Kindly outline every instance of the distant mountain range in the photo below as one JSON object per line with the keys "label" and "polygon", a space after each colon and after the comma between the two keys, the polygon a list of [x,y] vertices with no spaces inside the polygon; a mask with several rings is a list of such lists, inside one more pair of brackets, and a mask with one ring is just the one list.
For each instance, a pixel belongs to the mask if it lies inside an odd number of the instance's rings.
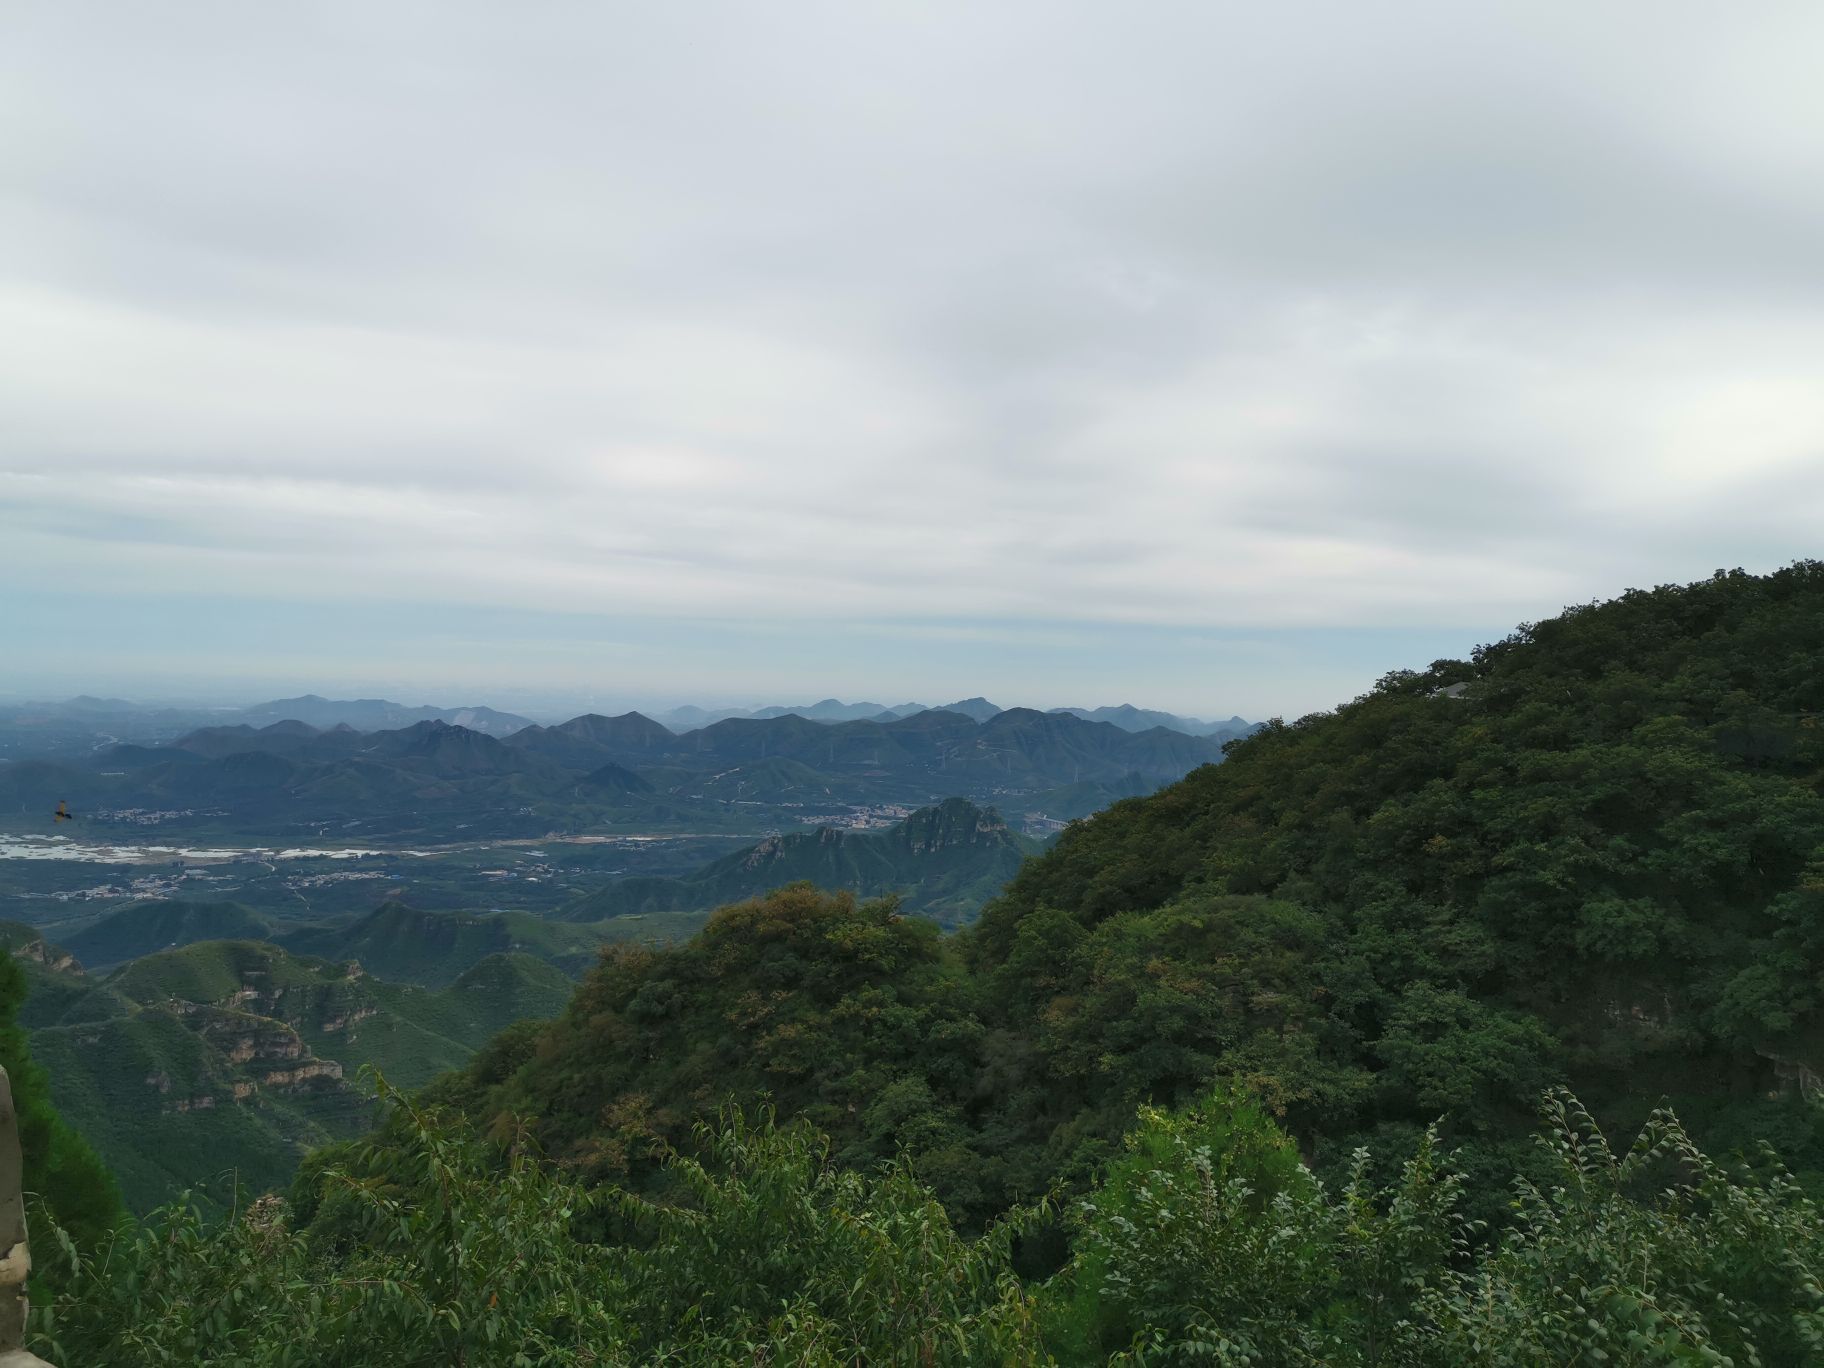
{"label": "distant mountain range", "polygon": [[[754,709],[706,709],[689,705],[658,714],[657,720],[674,732],[690,731],[734,718],[767,719],[791,715],[812,721],[830,723],[861,720],[892,721],[928,711],[958,712],[982,723],[1005,710],[980,696],[934,707],[911,702],[890,707],[871,702],[845,703],[832,697],[807,705],[775,705]],[[1224,740],[1248,734],[1257,726],[1237,716],[1217,723],[1124,704],[1087,709],[1071,707],[1049,709],[1053,713],[1066,713],[1088,721],[1107,721],[1127,731],[1139,732],[1158,726],[1196,736],[1208,736]]]}
{"label": "distant mountain range", "polygon": [[[361,732],[396,730],[424,721],[442,721],[500,739],[536,725],[531,718],[485,706],[447,707],[402,704],[383,699],[336,700],[310,694],[237,708],[148,706],[120,699],[85,696],[54,702],[0,703],[0,759],[78,756],[119,744],[160,745],[205,727],[242,727],[259,731],[276,723],[299,722],[320,730],[346,728]],[[930,711],[958,713],[982,723],[1006,710],[979,695],[936,707],[910,702],[887,707],[873,702],[845,703],[832,697],[805,705],[773,705],[752,709],[679,707],[642,720],[676,735],[732,719],[769,720],[790,716],[821,723],[864,721],[888,722]],[[1051,709],[1091,721],[1106,721],[1132,733],[1162,727],[1189,735],[1224,740],[1249,733],[1256,726],[1238,717],[1215,723],[1125,704],[1111,707]]]}
{"label": "distant mountain range", "polygon": [[493,736],[504,736],[532,724],[529,719],[483,706],[449,708],[404,705],[381,699],[335,700],[308,695],[237,708],[149,706],[118,699],[83,696],[55,702],[0,703],[0,759],[77,755],[122,743],[159,745],[202,727],[239,725],[257,728],[284,721],[302,722],[324,730],[343,725],[359,731],[394,729],[427,720],[441,720]]}
{"label": "distant mountain range", "polygon": [[533,724],[530,719],[484,706],[443,708],[426,705],[407,706],[380,699],[330,700],[312,694],[296,698],[272,701],[245,709],[233,720],[257,727],[277,721],[294,720],[322,729],[346,726],[359,731],[393,730],[424,721],[441,721],[493,736],[505,736]]}
{"label": "distant mountain range", "polygon": [[59,801],[68,801],[94,832],[154,815],[166,830],[289,842],[389,837],[439,841],[628,829],[764,830],[767,825],[806,825],[881,805],[923,806],[955,796],[1056,822],[1088,814],[1115,798],[1148,792],[1222,756],[1220,741],[1157,726],[1137,731],[1067,713],[1015,709],[987,711],[982,721],[951,709],[922,711],[884,721],[816,722],[791,713],[771,718],[731,718],[679,735],[634,712],[613,719],[589,714],[552,727],[527,725],[502,738],[436,718],[372,733],[342,723],[325,730],[298,720],[208,726],[158,745],[121,742],[76,758],[0,762],[0,816],[35,830]]}
{"label": "distant mountain range", "polygon": [[1105,706],[1090,710],[1078,708],[1062,708],[1049,710],[1055,713],[1065,713],[1089,721],[1107,722],[1129,732],[1140,732],[1157,727],[1224,741],[1246,736],[1259,727],[1236,715],[1224,721],[1206,721],[1154,710],[1141,709],[1128,704],[1116,706]]}

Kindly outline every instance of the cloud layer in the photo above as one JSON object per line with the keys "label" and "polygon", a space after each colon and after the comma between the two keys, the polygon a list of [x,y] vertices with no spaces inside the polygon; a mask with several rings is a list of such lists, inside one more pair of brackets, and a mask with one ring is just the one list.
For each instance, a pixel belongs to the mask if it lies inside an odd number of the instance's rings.
{"label": "cloud layer", "polygon": [[[394,5],[121,7],[64,2],[15,11],[0,71],[0,592],[54,585],[75,602],[163,606],[203,596],[279,614],[293,604],[434,605],[674,624],[775,623],[799,646],[815,631],[979,632],[984,670],[1006,623],[1118,632],[1501,626],[1623,587],[1816,554],[1824,507],[1824,88],[1814,79],[1824,20],[1817,6],[1107,5]],[[27,664],[54,668],[62,642],[26,636]]]}

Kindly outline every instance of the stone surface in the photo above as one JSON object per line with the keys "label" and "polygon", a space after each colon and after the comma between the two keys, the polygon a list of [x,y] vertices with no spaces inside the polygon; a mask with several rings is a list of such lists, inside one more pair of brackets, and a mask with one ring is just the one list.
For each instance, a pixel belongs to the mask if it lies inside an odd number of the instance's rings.
{"label": "stone surface", "polygon": [[0,1067],[0,1355],[0,1366],[11,1360],[28,1363],[38,1361],[28,1356],[21,1361],[8,1351],[18,1351],[23,1342],[27,1310],[26,1287],[30,1264],[22,1186],[22,1162],[15,1110],[6,1071]]}

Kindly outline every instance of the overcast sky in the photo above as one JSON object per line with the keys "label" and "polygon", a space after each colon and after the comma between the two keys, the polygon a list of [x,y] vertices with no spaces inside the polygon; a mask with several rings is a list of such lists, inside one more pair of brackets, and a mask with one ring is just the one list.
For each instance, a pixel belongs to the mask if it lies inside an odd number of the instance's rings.
{"label": "overcast sky", "polygon": [[1824,546],[1824,5],[1245,3],[250,4],[22,2],[0,16],[0,692],[394,692],[411,702],[927,700],[984,692],[1004,704],[1136,703],[1220,715],[1301,714],[1576,602],[1737,565],[1764,571]]}

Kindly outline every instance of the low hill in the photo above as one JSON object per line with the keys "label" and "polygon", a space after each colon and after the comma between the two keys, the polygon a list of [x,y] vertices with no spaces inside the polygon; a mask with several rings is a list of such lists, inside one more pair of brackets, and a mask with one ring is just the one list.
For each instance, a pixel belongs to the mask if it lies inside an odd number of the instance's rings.
{"label": "low hill", "polygon": [[208,940],[267,938],[273,929],[271,919],[233,902],[204,902],[173,899],[144,901],[113,911],[87,927],[63,937],[63,945],[92,971],[104,970],[148,954]]}
{"label": "low hill", "polygon": [[627,878],[571,903],[560,915],[573,920],[600,921],[628,914],[714,908],[790,883],[807,881],[827,889],[846,889],[863,898],[899,894],[902,908],[950,925],[965,922],[1042,846],[1012,832],[994,809],[981,809],[961,798],[916,811],[897,825],[877,832],[828,828],[778,835],[718,860],[685,878]]}
{"label": "low hill", "polygon": [[622,763],[661,752],[675,738],[668,729],[638,712],[630,712],[613,718],[589,713],[550,727],[531,726],[515,733],[509,742],[515,749],[542,756],[570,769],[594,769],[608,763]]}
{"label": "low hill", "polygon": [[605,938],[600,929],[516,912],[479,914],[416,909],[391,901],[352,923],[330,927],[299,927],[273,937],[291,952],[343,962],[355,961],[380,979],[443,988],[490,955],[527,954],[552,964],[568,974],[578,973],[590,963]]}
{"label": "low hill", "polygon": [[130,1012],[132,1006],[118,996],[97,988],[97,981],[65,947],[47,941],[38,929],[19,922],[0,921],[0,949],[8,953],[24,977],[25,996],[15,1007],[16,1022],[29,1031],[40,1027],[100,1021]]}
{"label": "low hill", "polygon": [[496,775],[529,769],[519,752],[490,735],[439,720],[427,720],[399,730],[376,733],[360,751],[365,756],[407,763],[422,771],[442,777],[483,774]]}

